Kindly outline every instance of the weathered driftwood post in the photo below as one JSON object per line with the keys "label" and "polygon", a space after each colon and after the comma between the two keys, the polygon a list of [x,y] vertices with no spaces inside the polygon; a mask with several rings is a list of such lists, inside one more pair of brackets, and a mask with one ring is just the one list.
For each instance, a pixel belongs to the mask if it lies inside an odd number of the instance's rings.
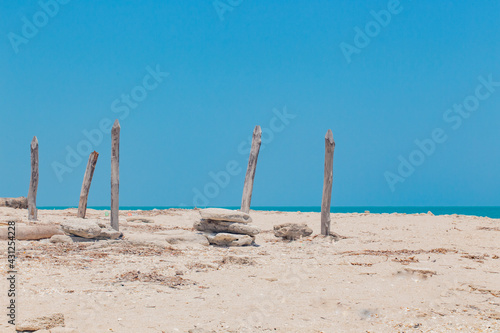
{"label": "weathered driftwood post", "polygon": [[38,141],[36,136],[34,136],[31,143],[31,174],[30,185],[28,195],[28,219],[31,221],[37,221],[37,214],[36,201],[37,191],[39,176],[39,170],[38,145]]}
{"label": "weathered driftwood post", "polygon": [[88,196],[93,176],[99,154],[95,151],[90,154],[87,166],[82,185],[80,196],[78,211],[77,217],[81,218],[85,218],[86,213]]}
{"label": "weathered driftwood post", "polygon": [[242,198],[241,209],[244,213],[249,213],[253,188],[254,179],[256,170],[257,163],[261,142],[262,131],[260,126],[256,126],[254,130],[251,149],[249,159],[244,185]]}
{"label": "weathered driftwood post", "polygon": [[321,217],[321,234],[326,236],[330,234],[330,224],[331,220],[330,216],[331,198],[332,193],[333,171],[333,159],[335,144],[333,137],[332,131],[329,129],[326,134],[325,139],[325,156],[324,177],[323,194],[322,198]]}
{"label": "weathered driftwood post", "polygon": [[120,132],[120,124],[117,118],[111,130],[112,140],[111,163],[111,209],[110,220],[112,229],[119,230],[119,154]]}

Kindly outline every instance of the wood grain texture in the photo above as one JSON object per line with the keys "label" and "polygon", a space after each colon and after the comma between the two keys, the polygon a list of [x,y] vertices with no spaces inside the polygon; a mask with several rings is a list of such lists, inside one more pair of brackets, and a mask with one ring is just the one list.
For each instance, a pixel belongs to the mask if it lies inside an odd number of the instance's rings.
{"label": "wood grain texture", "polygon": [[256,126],[254,130],[251,149],[249,159],[244,185],[242,198],[241,209],[244,213],[249,213],[250,209],[253,187],[256,170],[257,162],[261,144],[262,131],[260,126]]}
{"label": "wood grain texture", "polygon": [[111,167],[111,205],[110,220],[112,229],[119,230],[119,157],[120,135],[120,131],[121,127],[117,118],[111,130],[112,138]]}
{"label": "wood grain texture", "polygon": [[330,229],[331,219],[330,214],[332,189],[333,177],[333,158],[334,154],[335,144],[333,137],[332,131],[329,129],[326,134],[325,139],[325,155],[324,176],[323,193],[322,197],[321,216],[321,234],[326,236],[330,234]]}
{"label": "wood grain texture", "polygon": [[81,218],[85,218],[87,206],[88,196],[93,176],[98,158],[99,154],[95,151],[90,154],[86,170],[83,181],[81,190],[79,203],[77,217]]}
{"label": "wood grain texture", "polygon": [[31,172],[30,185],[28,195],[28,219],[31,221],[37,221],[37,211],[36,202],[37,192],[39,177],[39,166],[38,145],[38,141],[36,136],[34,136],[31,143]]}

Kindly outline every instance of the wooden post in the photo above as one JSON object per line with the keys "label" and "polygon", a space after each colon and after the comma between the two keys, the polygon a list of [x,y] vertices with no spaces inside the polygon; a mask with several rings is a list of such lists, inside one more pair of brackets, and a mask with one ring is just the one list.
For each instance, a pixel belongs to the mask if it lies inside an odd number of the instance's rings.
{"label": "wooden post", "polygon": [[111,205],[110,222],[112,228],[118,231],[119,229],[119,154],[120,132],[120,124],[117,118],[112,128],[111,135],[112,133],[112,140],[111,163]]}
{"label": "wooden post", "polygon": [[86,213],[88,196],[93,176],[99,154],[95,151],[90,154],[87,166],[82,185],[80,196],[78,211],[77,218],[85,218]]}
{"label": "wooden post", "polygon": [[34,136],[31,143],[31,174],[30,185],[28,195],[28,219],[31,221],[37,221],[37,212],[36,201],[37,191],[39,176],[39,168],[38,145],[38,141],[36,136]]}
{"label": "wooden post", "polygon": [[249,213],[253,188],[254,179],[256,170],[257,163],[261,142],[262,131],[260,126],[256,126],[254,130],[251,149],[249,159],[244,185],[242,198],[241,209],[244,213]]}
{"label": "wooden post", "polygon": [[331,199],[332,192],[333,172],[333,158],[334,154],[335,144],[333,137],[332,131],[329,129],[326,134],[325,139],[325,156],[324,177],[323,194],[322,198],[321,217],[321,234],[327,236],[330,234],[330,225],[331,219],[330,215]]}

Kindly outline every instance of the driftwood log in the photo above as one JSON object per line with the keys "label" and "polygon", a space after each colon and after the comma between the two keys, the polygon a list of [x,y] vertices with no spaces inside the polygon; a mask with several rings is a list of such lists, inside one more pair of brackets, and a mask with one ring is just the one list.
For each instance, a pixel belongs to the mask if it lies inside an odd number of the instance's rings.
{"label": "driftwood log", "polygon": [[244,213],[249,213],[250,209],[253,187],[254,180],[256,171],[257,162],[261,144],[262,131],[260,126],[256,126],[254,130],[251,149],[249,159],[244,185],[242,198],[241,209]]}
{"label": "driftwood log", "polygon": [[18,198],[0,198],[0,207],[9,207],[19,209],[27,209],[28,207],[28,201],[26,197],[20,197]]}
{"label": "driftwood log", "polygon": [[325,139],[325,155],[324,176],[323,193],[322,197],[321,216],[321,234],[327,236],[330,234],[330,230],[331,216],[330,212],[331,204],[332,187],[333,177],[333,159],[335,144],[333,137],[332,131],[329,129],[326,134]]}
{"label": "driftwood log", "polygon": [[37,221],[37,214],[36,201],[37,191],[39,176],[39,172],[38,145],[38,141],[36,135],[31,142],[31,174],[30,185],[28,195],[28,219],[31,221]]}
{"label": "driftwood log", "polygon": [[85,218],[87,206],[88,196],[93,176],[99,154],[95,151],[90,154],[86,170],[83,181],[81,190],[79,203],[77,217],[81,218]]}
{"label": "driftwood log", "polygon": [[[50,238],[54,235],[65,234],[58,226],[45,226],[41,225],[37,226],[21,226],[17,225],[15,229],[15,238],[18,240],[34,240]],[[5,240],[9,237],[8,230],[9,232],[8,226],[0,227],[0,240]]]}
{"label": "driftwood log", "polygon": [[112,228],[118,231],[119,229],[119,155],[120,135],[120,131],[121,127],[117,118],[111,130],[112,138],[111,165],[111,202],[110,223]]}

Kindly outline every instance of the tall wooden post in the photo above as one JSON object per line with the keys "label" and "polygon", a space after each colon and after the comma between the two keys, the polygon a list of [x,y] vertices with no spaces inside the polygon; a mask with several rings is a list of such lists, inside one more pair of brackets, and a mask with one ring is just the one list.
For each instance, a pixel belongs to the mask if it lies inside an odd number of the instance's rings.
{"label": "tall wooden post", "polygon": [[120,124],[117,118],[111,130],[112,140],[111,163],[111,208],[110,221],[112,229],[119,230],[119,155],[120,133]]}
{"label": "tall wooden post", "polygon": [[31,221],[37,221],[37,212],[36,201],[37,191],[39,176],[39,170],[38,141],[36,136],[34,136],[31,143],[31,174],[30,185],[28,195],[28,219]]}
{"label": "tall wooden post", "polygon": [[332,192],[333,172],[333,158],[334,154],[335,144],[333,137],[332,131],[329,129],[326,134],[325,139],[325,156],[324,177],[323,194],[322,198],[321,215],[321,234],[326,236],[330,234],[330,225],[331,219],[330,215],[331,199]]}
{"label": "tall wooden post", "polygon": [[251,149],[249,159],[244,185],[242,198],[241,209],[244,213],[249,213],[250,209],[253,186],[257,163],[261,142],[262,131],[260,126],[256,126],[253,132],[253,136]]}
{"label": "tall wooden post", "polygon": [[87,166],[82,185],[80,196],[78,211],[77,217],[81,218],[85,218],[86,213],[88,196],[93,176],[97,161],[99,154],[95,151],[90,154]]}

